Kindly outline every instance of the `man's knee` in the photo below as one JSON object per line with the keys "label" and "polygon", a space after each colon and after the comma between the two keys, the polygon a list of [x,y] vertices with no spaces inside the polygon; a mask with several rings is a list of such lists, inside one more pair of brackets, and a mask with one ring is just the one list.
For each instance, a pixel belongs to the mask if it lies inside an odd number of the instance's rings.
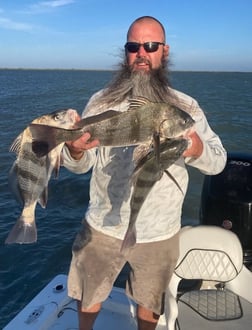
{"label": "man's knee", "polygon": [[100,311],[101,307],[101,303],[94,304],[94,305],[88,308],[83,308],[81,302],[82,301],[78,301],[77,303],[78,307],[78,311],[82,313],[98,313]]}
{"label": "man's knee", "polygon": [[150,310],[145,308],[145,307],[138,305],[137,308],[137,317],[142,320],[154,323],[158,322],[159,318],[159,315]]}

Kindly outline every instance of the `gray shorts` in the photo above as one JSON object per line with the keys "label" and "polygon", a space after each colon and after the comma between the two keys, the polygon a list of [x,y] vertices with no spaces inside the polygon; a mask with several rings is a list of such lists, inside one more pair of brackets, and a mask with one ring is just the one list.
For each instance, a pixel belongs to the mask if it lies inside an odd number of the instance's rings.
{"label": "gray shorts", "polygon": [[145,243],[139,243],[122,254],[120,251],[122,241],[97,231],[85,223],[77,236],[73,245],[73,254],[68,279],[68,292],[69,296],[82,302],[82,307],[86,309],[97,303],[103,302],[108,296],[116,279],[126,262],[128,262],[131,268],[126,285],[126,294],[138,304],[150,310],[159,315],[163,313],[164,294],[173,272],[179,255],[179,233],[169,239],[157,242]]}

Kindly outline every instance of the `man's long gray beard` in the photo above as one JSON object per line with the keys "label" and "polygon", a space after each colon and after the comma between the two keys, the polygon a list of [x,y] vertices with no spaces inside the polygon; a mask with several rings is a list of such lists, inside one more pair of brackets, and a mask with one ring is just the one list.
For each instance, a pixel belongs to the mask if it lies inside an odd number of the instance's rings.
{"label": "man's long gray beard", "polygon": [[[163,61],[162,66],[157,69],[152,69],[149,71],[133,71],[131,67],[127,63],[122,63],[121,67],[116,76],[114,80],[105,88],[103,93],[100,97],[96,99],[92,105],[94,106],[98,105],[101,106],[101,104],[107,108],[111,108],[115,105],[119,104],[126,99],[140,97],[144,97],[154,102],[171,102],[172,98],[168,88],[170,84],[168,79],[169,73],[167,66],[167,61]],[[137,61],[141,61],[141,59],[137,59]]]}

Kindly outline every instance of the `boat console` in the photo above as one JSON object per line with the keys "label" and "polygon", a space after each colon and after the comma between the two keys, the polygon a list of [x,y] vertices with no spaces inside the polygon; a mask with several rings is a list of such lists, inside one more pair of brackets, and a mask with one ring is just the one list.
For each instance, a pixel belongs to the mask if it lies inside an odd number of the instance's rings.
{"label": "boat console", "polygon": [[252,271],[252,154],[234,152],[228,154],[226,166],[220,174],[209,176],[206,175],[204,179],[201,197],[200,218],[200,224],[205,225],[216,225],[232,231],[237,234],[241,242],[243,249],[244,262]]}

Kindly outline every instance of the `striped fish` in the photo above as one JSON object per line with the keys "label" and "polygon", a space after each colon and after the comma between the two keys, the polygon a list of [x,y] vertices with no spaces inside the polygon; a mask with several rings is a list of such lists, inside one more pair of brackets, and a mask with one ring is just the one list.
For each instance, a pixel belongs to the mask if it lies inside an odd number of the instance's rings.
{"label": "striped fish", "polygon": [[[38,202],[44,209],[47,202],[47,189],[49,180],[53,171],[55,171],[55,176],[58,175],[61,159],[60,158],[61,151],[64,144],[60,144],[54,149],[46,155],[38,158],[32,150],[32,138],[29,126],[16,138],[9,150],[16,153],[17,157],[9,173],[9,185],[11,190],[16,198],[23,206],[22,212],[16,223],[10,232],[5,242],[6,244],[17,243],[31,243],[37,241],[37,231],[35,221],[35,209]],[[67,110],[57,111],[50,114],[44,115],[34,120],[33,123],[38,123],[42,125],[52,125],[68,128],[73,127],[78,117],[77,110],[69,109]]]}
{"label": "striped fish", "polygon": [[194,121],[188,113],[174,106],[167,103],[157,103],[151,102],[145,98],[141,97],[136,99],[130,100],[128,111],[121,112],[110,110],[97,115],[85,118],[78,122],[75,129],[65,129],[62,127],[53,127],[42,125],[35,123],[31,124],[30,128],[33,139],[33,151],[39,156],[43,156],[51,150],[57,145],[63,142],[76,140],[86,132],[90,133],[92,139],[98,139],[101,146],[123,146],[136,145],[150,143],[153,139],[153,135],[157,135],[164,138],[173,138],[182,135],[193,126]]}
{"label": "striped fish", "polygon": [[161,143],[159,147],[159,154],[156,154],[155,150],[151,151],[139,161],[132,175],[133,191],[130,202],[131,211],[128,228],[121,247],[121,251],[133,246],[136,242],[136,231],[135,224],[140,210],[150,191],[156,182],[161,179],[165,172],[171,180],[181,189],[176,181],[167,170],[173,163],[179,159],[188,146],[188,141],[182,137],[178,139],[168,139]]}

